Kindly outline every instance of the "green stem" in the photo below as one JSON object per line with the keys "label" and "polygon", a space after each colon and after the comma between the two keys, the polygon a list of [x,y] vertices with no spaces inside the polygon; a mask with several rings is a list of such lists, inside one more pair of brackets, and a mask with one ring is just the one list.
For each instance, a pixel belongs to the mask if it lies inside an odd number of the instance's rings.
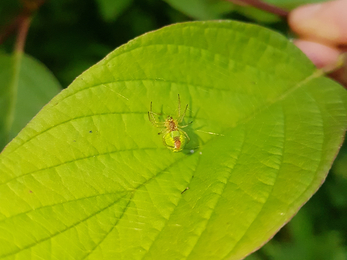
{"label": "green stem", "polygon": [[27,35],[31,20],[30,16],[28,16],[23,18],[20,25],[19,24],[19,28],[15,45],[15,52],[19,52],[23,53],[24,49],[24,47]]}
{"label": "green stem", "polygon": [[0,140],[0,149],[4,147],[8,143],[9,139],[10,133],[14,119],[17,98],[18,86],[19,82],[18,82],[23,53],[24,51],[24,47],[28,30],[30,25],[31,19],[29,16],[23,18],[18,26],[18,32],[15,44],[14,52],[12,58],[12,73],[9,85],[4,97],[6,103],[6,107],[7,112],[5,112],[4,125],[2,140]]}
{"label": "green stem", "polygon": [[338,56],[338,59],[336,63],[335,64],[323,67],[322,69],[325,74],[329,74],[332,73],[341,68],[347,64],[347,52],[344,52]]}

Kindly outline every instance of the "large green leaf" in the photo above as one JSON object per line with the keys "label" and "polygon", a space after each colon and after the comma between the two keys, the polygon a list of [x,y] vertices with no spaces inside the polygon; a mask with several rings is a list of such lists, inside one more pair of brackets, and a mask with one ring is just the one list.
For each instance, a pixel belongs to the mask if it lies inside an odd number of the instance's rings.
{"label": "large green leaf", "polygon": [[11,56],[0,52],[0,82],[1,86],[0,101],[1,111],[0,118],[0,151],[10,138],[11,139],[18,134],[21,129],[34,117],[45,104],[59,92],[61,88],[59,83],[48,69],[38,61],[31,57],[25,54]]}
{"label": "large green leaf", "polygon": [[[273,236],[315,192],[324,180],[341,143],[346,129],[346,91],[338,84],[322,76],[301,52],[281,35],[257,26],[227,21],[177,24],[142,36],[117,49],[80,76],[45,107],[7,147],[0,156],[0,253],[1,259],[162,259],[240,259],[258,248]],[[174,153],[163,145],[159,131],[149,122],[147,112],[152,101],[154,113],[177,115],[177,95],[181,96],[182,106],[189,105],[184,123],[194,121],[186,129],[191,141],[183,152]]]}

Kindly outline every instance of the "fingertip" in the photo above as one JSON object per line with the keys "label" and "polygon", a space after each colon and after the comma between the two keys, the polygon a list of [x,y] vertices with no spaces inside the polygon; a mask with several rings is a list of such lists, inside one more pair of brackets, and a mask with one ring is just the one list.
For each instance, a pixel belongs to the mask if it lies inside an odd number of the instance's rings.
{"label": "fingertip", "polygon": [[338,58],[341,53],[342,52],[338,49],[332,46],[328,46],[323,44],[311,41],[305,40],[294,40],[294,44],[303,51],[306,55],[316,66],[316,67],[321,68],[328,66],[334,65],[338,62]]}
{"label": "fingertip", "polygon": [[317,41],[335,44],[347,44],[347,0],[337,0],[330,2],[315,4],[304,5],[293,10],[289,15],[288,22],[293,31],[305,38],[314,39]]}
{"label": "fingertip", "polygon": [[311,17],[315,15],[315,13],[321,9],[322,4],[308,4],[310,5],[306,5],[300,6],[289,13],[288,20],[288,22],[293,31],[297,32],[299,33],[304,31],[302,30],[306,30],[307,25],[303,27],[302,24],[306,22],[307,21],[312,19]]}

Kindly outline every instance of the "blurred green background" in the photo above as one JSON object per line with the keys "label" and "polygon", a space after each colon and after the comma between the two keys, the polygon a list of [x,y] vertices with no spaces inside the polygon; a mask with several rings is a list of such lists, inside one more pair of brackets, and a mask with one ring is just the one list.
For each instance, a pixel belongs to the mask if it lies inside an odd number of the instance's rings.
{"label": "blurred green background", "polygon": [[[110,52],[119,46],[140,35],[173,23],[196,20],[217,19],[229,19],[257,23],[278,31],[288,37],[292,36],[285,21],[281,20],[275,16],[260,12],[252,8],[244,8],[219,0],[98,0],[51,0],[45,2],[34,14],[27,38],[25,49],[26,53],[41,61],[51,70],[63,87],[67,87],[77,76],[103,58]],[[287,225],[282,228],[269,243],[246,259],[251,260],[295,260],[299,259],[310,260],[347,260],[347,146],[345,142],[324,184],[312,198]],[[31,4],[38,0],[0,0],[0,35],[4,34],[8,25],[22,12],[24,5]],[[292,8],[301,4],[313,1],[273,0],[272,2],[284,8]],[[0,46],[0,51],[11,53],[14,47],[15,34],[11,34]]]}

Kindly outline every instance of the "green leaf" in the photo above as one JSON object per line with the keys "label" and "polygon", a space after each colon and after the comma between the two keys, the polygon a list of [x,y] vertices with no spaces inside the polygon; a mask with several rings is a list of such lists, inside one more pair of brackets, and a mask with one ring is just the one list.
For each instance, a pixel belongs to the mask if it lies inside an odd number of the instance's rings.
{"label": "green leaf", "polygon": [[133,1],[134,0],[115,0],[117,1],[111,0],[96,0],[97,3],[101,13],[105,21],[112,21],[116,20],[118,16],[130,6]]}
{"label": "green leaf", "polygon": [[39,61],[28,55],[24,55],[20,66],[20,72],[18,80],[18,92],[13,124],[11,129],[10,136],[12,138],[17,135],[20,130],[38,113],[43,106],[57,94],[58,94],[62,87],[52,73]]}
{"label": "green leaf", "polygon": [[[0,259],[172,259],[241,259],[264,244],[287,222],[312,195],[323,182],[342,141],[347,125],[347,93],[340,85],[324,77],[296,47],[281,35],[258,26],[228,21],[180,23],[139,37],[111,53],[103,60],[85,72],[48,104],[5,149],[0,157]],[[193,121],[185,130],[191,139],[184,151],[175,153],[164,146],[156,128],[149,121],[147,115],[151,101],[155,112],[164,120],[166,115],[176,116],[178,108],[177,97],[179,93],[183,109],[188,103],[188,110],[183,124]]]}
{"label": "green leaf", "polygon": [[13,119],[14,104],[14,100],[16,95],[16,91],[15,87],[17,84],[15,81],[16,77],[16,73],[17,73],[15,65],[14,58],[6,55],[0,54],[0,87],[1,85],[0,92],[0,151],[5,146],[9,139],[9,135]]}
{"label": "green leaf", "polygon": [[11,56],[6,54],[0,53],[0,81],[1,86],[3,86],[0,96],[1,111],[0,138],[2,142],[0,148],[1,148],[7,143],[8,139],[12,139],[39,111],[48,101],[58,93],[61,88],[59,83],[48,69],[38,61],[27,55],[19,55]]}

